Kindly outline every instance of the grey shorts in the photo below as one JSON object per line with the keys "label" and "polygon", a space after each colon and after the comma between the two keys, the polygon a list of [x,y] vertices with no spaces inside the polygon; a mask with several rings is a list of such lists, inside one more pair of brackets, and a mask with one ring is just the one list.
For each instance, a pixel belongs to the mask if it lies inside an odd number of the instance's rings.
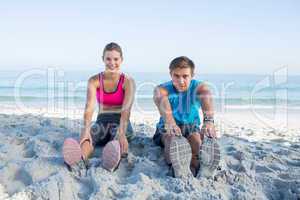
{"label": "grey shorts", "polygon": [[[195,133],[200,134],[200,130],[199,125],[195,124],[186,124],[182,125],[178,125],[181,130],[182,135],[186,138],[188,138],[191,134]],[[167,132],[165,128],[163,127],[158,127],[157,126],[156,131],[153,137],[153,140],[155,144],[160,146],[163,147],[164,147],[164,145],[162,141],[162,136]]]}
{"label": "grey shorts", "polygon": [[[121,114],[119,113],[105,113],[97,115],[97,118],[96,122],[92,125],[91,130],[91,135],[93,142],[93,146],[103,146],[107,143],[112,140],[116,137],[117,133],[120,123]],[[126,136],[128,140],[132,139],[133,135],[133,129],[131,124],[129,120],[129,122],[127,127]]]}

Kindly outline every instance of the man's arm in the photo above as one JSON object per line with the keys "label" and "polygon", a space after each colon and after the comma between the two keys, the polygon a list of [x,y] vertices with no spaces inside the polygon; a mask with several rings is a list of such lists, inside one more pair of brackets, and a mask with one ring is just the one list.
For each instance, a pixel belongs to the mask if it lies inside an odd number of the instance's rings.
{"label": "man's arm", "polygon": [[171,134],[175,134],[180,135],[181,133],[180,129],[176,124],[176,123],[172,114],[172,109],[170,103],[168,99],[168,91],[165,89],[161,87],[157,86],[154,90],[153,100],[158,109],[160,114],[164,120],[165,122],[165,129]]}
{"label": "man's arm", "polygon": [[203,125],[202,130],[204,133],[206,135],[210,137],[216,137],[216,134],[214,126],[214,115],[213,100],[211,92],[209,88],[206,84],[203,83],[199,85],[197,89],[197,93],[198,93],[200,98],[202,111],[203,113]]}

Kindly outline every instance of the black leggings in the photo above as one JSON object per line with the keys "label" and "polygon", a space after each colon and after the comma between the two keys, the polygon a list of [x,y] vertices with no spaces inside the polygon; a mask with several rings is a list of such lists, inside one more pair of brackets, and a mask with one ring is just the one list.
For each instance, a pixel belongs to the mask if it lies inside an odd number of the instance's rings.
{"label": "black leggings", "polygon": [[[104,145],[115,138],[116,138],[118,129],[120,124],[120,120],[121,114],[119,113],[102,113],[104,114],[99,114],[96,121],[91,128],[91,135],[93,142],[93,146],[98,146],[96,145],[102,146]],[[128,124],[126,134],[127,139],[131,139],[131,138],[133,134],[133,129],[131,124],[129,120]]]}

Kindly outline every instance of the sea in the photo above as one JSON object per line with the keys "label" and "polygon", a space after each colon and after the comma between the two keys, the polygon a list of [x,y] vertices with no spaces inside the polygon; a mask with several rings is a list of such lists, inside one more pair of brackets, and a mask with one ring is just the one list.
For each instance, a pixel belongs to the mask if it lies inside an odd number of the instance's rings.
{"label": "sea", "polygon": [[[0,105],[16,107],[52,107],[66,109],[84,109],[86,100],[87,84],[88,78],[99,72],[88,69],[79,71],[64,70],[53,68],[33,68],[25,70],[0,70]],[[196,73],[194,79],[207,82],[212,91],[216,111],[221,111],[225,109],[249,109],[250,107],[261,108],[265,108],[286,107],[292,110],[300,110],[300,76],[284,73],[273,73],[264,75],[250,74],[206,74]],[[133,109],[145,112],[151,112],[156,109],[153,100],[153,88],[159,84],[171,80],[170,76],[168,72],[125,72],[135,79],[136,85],[136,91]]]}

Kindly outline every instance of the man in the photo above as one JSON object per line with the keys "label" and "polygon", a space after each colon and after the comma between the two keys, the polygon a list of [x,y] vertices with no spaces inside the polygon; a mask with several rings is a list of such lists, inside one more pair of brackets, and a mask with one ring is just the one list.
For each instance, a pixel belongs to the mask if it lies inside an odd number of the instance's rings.
{"label": "man", "polygon": [[[216,135],[214,124],[214,116],[212,96],[207,85],[194,79],[193,80],[195,67],[194,62],[185,56],[175,58],[169,65],[171,80],[157,86],[154,91],[154,101],[160,113],[160,119],[157,125],[155,134],[153,138],[154,142],[161,147],[165,147],[164,154],[167,163],[172,165],[175,177],[180,177],[187,176],[192,174],[196,176],[199,169],[199,156],[201,156],[201,149],[209,153],[212,158],[211,160],[215,160],[218,162],[213,162],[214,165],[218,165],[220,157],[217,142],[210,143],[213,150],[216,148],[216,156],[209,152],[211,148],[200,148],[205,137],[210,138],[215,141]],[[202,107],[203,117],[203,121],[202,130],[200,130],[200,123],[199,108]]]}

